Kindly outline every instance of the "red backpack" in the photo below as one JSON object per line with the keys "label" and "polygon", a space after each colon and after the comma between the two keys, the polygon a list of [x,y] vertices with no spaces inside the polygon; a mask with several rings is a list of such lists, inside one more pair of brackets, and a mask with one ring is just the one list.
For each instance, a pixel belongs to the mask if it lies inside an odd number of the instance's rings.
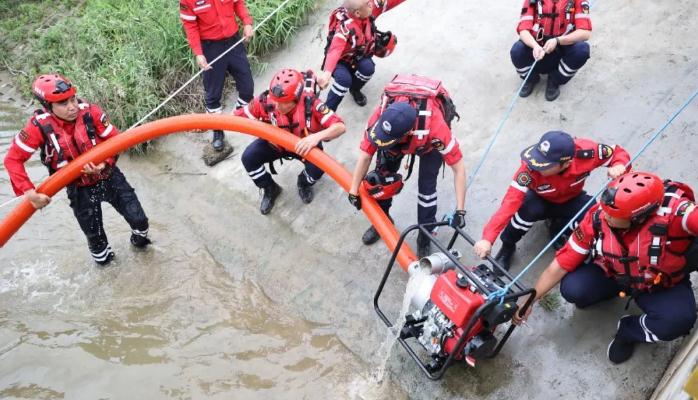
{"label": "red backpack", "polygon": [[385,86],[381,104],[382,110],[395,101],[408,101],[416,107],[420,113],[418,117],[418,128],[422,129],[427,126],[426,119],[428,115],[428,111],[437,106],[443,115],[445,121],[450,129],[454,118],[461,120],[453,101],[450,95],[440,80],[425,77],[417,75],[398,74]]}

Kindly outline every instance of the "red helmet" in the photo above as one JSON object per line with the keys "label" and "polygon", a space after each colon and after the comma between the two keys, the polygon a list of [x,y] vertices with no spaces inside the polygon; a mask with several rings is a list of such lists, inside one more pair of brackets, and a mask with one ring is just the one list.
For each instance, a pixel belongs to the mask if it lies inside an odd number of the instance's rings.
{"label": "red helmet", "polygon": [[623,175],[612,181],[603,193],[601,197],[601,207],[604,212],[610,216],[617,218],[630,219],[638,221],[644,218],[657,209],[663,200],[664,194],[664,185],[661,179],[655,175],[643,172],[631,172]]}
{"label": "red helmet", "polygon": [[32,86],[32,92],[42,105],[47,106],[51,103],[63,101],[72,97],[76,94],[76,89],[68,79],[57,73],[40,75],[35,80]]}
{"label": "red helmet", "polygon": [[394,50],[396,46],[397,42],[396,35],[389,31],[387,32],[378,32],[376,37],[375,48],[374,52],[376,56],[381,58],[389,56]]}
{"label": "red helmet", "polygon": [[276,73],[270,82],[269,93],[269,98],[276,102],[287,102],[298,101],[303,87],[303,77],[301,73],[293,69],[283,69]]}
{"label": "red helmet", "polygon": [[397,173],[390,173],[384,174],[374,170],[367,174],[362,183],[370,195],[377,200],[386,200],[391,198],[399,193],[403,187],[402,175]]}

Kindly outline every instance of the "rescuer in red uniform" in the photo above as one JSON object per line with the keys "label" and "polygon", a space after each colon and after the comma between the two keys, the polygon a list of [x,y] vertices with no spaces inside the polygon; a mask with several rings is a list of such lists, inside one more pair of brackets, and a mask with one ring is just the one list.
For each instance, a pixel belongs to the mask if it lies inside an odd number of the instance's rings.
{"label": "rescuer in red uniform", "polygon": [[[32,84],[32,92],[44,108],[37,110],[13,141],[4,159],[4,164],[9,174],[13,190],[19,196],[24,194],[37,210],[49,205],[51,198],[45,194],[36,192],[34,186],[26,172],[24,165],[36,150],[40,150],[42,162],[52,174],[83,153],[118,134],[118,130],[109,120],[106,114],[96,105],[87,103],[76,98],[76,89],[69,80],[58,74],[40,75]],[[116,157],[111,157],[98,164],[89,163],[84,166],[82,175],[67,187],[67,194],[75,216],[88,241],[88,247],[95,262],[104,265],[112,261],[114,254],[103,228],[101,202],[108,202],[125,218],[132,230],[130,241],[135,246],[141,248],[151,243],[148,237],[148,220],[134,191],[116,164]]]}
{"label": "rescuer in red uniform", "polygon": [[611,146],[597,143],[589,139],[575,138],[562,131],[550,131],[543,135],[537,144],[526,148],[521,154],[522,161],[512,180],[499,208],[483,229],[482,239],[475,244],[474,249],[477,255],[483,258],[490,253],[493,243],[501,232],[502,246],[495,259],[508,270],[518,241],[527,233],[536,221],[551,219],[551,235],[556,235],[559,231],[591,198],[583,189],[585,181],[593,170],[600,167],[608,167],[608,175],[614,178],[626,172],[626,165],[630,159],[629,154],[619,146]]}
{"label": "rescuer in red uniform", "polygon": [[517,28],[520,40],[513,45],[510,52],[512,62],[523,80],[531,68],[535,60],[539,60],[530,77],[521,90],[520,97],[528,97],[540,79],[540,74],[548,74],[545,96],[547,101],[554,101],[560,94],[559,86],[567,83],[577,73],[590,57],[590,48],[587,42],[591,35],[592,26],[589,11],[589,0],[524,0],[520,18]]}
{"label": "rescuer in red uniform", "polygon": [[[558,251],[555,258],[539,278],[535,286],[537,299],[543,296],[559,283],[562,296],[580,309],[619,296],[633,298],[642,311],[641,315],[625,315],[619,319],[617,331],[607,350],[609,359],[614,363],[622,363],[632,356],[635,343],[654,343],[673,340],[689,333],[696,319],[696,303],[688,274],[698,265],[697,248],[698,218],[692,189],[683,183],[662,180],[652,173],[630,172],[612,181],[601,197],[600,202],[589,210],[564,247]],[[517,315],[515,322],[520,323],[522,318]]]}
{"label": "rescuer in red uniform", "polygon": [[[342,135],[346,130],[343,121],[334,111],[329,109],[316,95],[315,75],[310,71],[304,73],[291,69],[282,69],[271,80],[269,90],[264,92],[247,105],[234,111],[235,115],[265,122],[285,130],[301,138],[297,144],[294,153],[286,151],[263,139],[256,139],[243,151],[242,162],[248,174],[263,193],[260,212],[266,216],[273,208],[275,200],[281,192],[281,188],[273,179],[270,172],[275,173],[272,162],[284,158],[292,158],[300,160],[305,164],[304,170],[298,175],[297,188],[301,200],[308,205],[313,199],[313,185],[324,175],[322,170],[303,158],[315,147],[322,149],[322,142],[330,141]],[[269,164],[271,171],[267,171],[265,164]]]}
{"label": "rescuer in red uniform", "polygon": [[326,104],[335,111],[346,94],[350,93],[359,106],[365,106],[367,102],[365,95],[360,91],[371,78],[375,71],[375,65],[372,56],[386,57],[392,53],[397,43],[397,37],[390,32],[380,32],[375,25],[375,19],[383,13],[400,4],[406,0],[345,0],[342,6],[333,11],[330,18],[325,56],[322,67],[323,71],[319,74],[318,83],[324,89],[329,83],[333,76],[334,80],[327,97]]}
{"label": "rescuer in red uniform", "polygon": [[[208,64],[240,40],[238,23],[236,17],[241,20],[243,27],[243,38],[248,42],[254,34],[253,21],[245,5],[245,0],[180,0],[180,17],[187,39],[199,66],[203,71],[203,82],[205,93],[205,106],[208,113],[222,113],[221,99],[227,72],[233,76],[239,96],[236,103],[236,109],[246,105],[254,97],[254,83],[244,43],[239,44],[212,65]],[[224,150],[224,131],[214,129],[212,147],[217,151]]]}

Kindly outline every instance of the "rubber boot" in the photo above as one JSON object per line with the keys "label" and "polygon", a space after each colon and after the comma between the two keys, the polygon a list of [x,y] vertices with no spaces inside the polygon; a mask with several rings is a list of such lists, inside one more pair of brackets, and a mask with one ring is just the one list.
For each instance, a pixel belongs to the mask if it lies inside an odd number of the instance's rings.
{"label": "rubber boot", "polygon": [[540,76],[539,74],[535,74],[531,76],[530,75],[528,79],[521,88],[520,93],[519,91],[519,96],[523,98],[528,97],[533,91],[535,87],[538,83],[540,80]]}
{"label": "rubber boot", "polygon": [[502,242],[502,246],[495,257],[495,261],[503,268],[507,271],[509,271],[511,266],[511,260],[516,249],[516,245],[512,243]]}
{"label": "rubber boot", "polygon": [[545,97],[547,101],[552,101],[556,100],[559,96],[560,95],[560,91],[559,84],[557,84],[549,75],[547,82]]}
{"label": "rubber boot", "polygon": [[431,253],[431,241],[429,237],[420,231],[417,238],[417,255],[419,259],[429,256]]}
{"label": "rubber boot", "polygon": [[618,327],[617,332],[614,338],[610,343],[607,350],[607,354],[610,361],[615,364],[619,364],[624,362],[631,358],[633,354],[634,350],[635,343],[626,341],[619,338],[619,333],[621,322],[624,318],[628,318],[632,316],[626,315],[621,318],[618,323]]}
{"label": "rubber boot", "polygon": [[271,211],[274,205],[276,199],[279,195],[281,193],[282,189],[276,182],[272,182],[272,184],[264,188],[262,188],[263,194],[261,202],[260,209],[261,214],[266,215]]}
{"label": "rubber boot", "polygon": [[365,95],[358,89],[350,89],[350,92],[356,104],[362,107],[366,105],[367,103],[367,99]]}
{"label": "rubber boot", "polygon": [[215,151],[219,152],[223,150],[225,145],[224,144],[224,132],[220,130],[215,130],[214,129],[213,134],[212,146]]}
{"label": "rubber boot", "polygon": [[311,203],[314,197],[314,194],[312,186],[307,180],[303,173],[298,176],[297,185],[298,193],[303,203],[307,204]]}

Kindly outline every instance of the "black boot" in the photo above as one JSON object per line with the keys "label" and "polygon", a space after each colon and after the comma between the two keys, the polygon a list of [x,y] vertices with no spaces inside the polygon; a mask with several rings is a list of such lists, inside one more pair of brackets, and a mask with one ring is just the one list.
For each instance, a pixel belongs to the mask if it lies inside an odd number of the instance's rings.
{"label": "black boot", "polygon": [[431,241],[428,236],[424,234],[420,231],[417,238],[417,254],[418,258],[428,257],[431,253]]}
{"label": "black boot", "polygon": [[512,243],[502,242],[502,246],[495,257],[495,261],[503,268],[509,272],[511,265],[511,259],[516,249],[516,245]]}
{"label": "black boot", "polygon": [[556,83],[552,77],[548,76],[547,85],[545,95],[546,100],[549,101],[553,101],[559,97],[560,93],[559,84]]}
{"label": "black boot", "polygon": [[533,74],[531,77],[530,75],[528,79],[521,88],[520,93],[519,91],[519,96],[523,98],[528,97],[533,91],[535,87],[540,80],[540,75],[538,74]]}
{"label": "black boot", "polygon": [[610,343],[607,350],[608,359],[615,364],[619,364],[624,362],[628,360],[633,355],[634,349],[634,342],[629,342],[619,337],[620,327],[624,318],[632,318],[632,315],[625,315],[619,319],[618,326],[616,334],[614,338]]}
{"label": "black boot", "polygon": [[[545,224],[549,232],[550,240],[554,239],[557,234],[567,225],[567,221],[563,219],[552,218],[545,221]],[[569,238],[568,230],[565,230],[561,236],[553,243],[553,247],[556,251],[561,249],[565,245]]]}
{"label": "black boot", "polygon": [[379,234],[373,226],[370,226],[364,233],[362,236],[362,242],[366,245],[370,245],[377,242],[380,238]]}
{"label": "black boot", "polygon": [[312,186],[307,180],[305,176],[302,174],[298,176],[297,187],[299,196],[303,202],[303,203],[307,204],[311,203],[314,197],[314,194]]}
{"label": "black boot", "polygon": [[152,243],[151,240],[144,236],[139,235],[135,234],[131,234],[130,241],[132,245],[138,248],[144,248],[148,245]]}
{"label": "black boot", "polygon": [[365,95],[358,89],[350,89],[350,92],[356,104],[362,107],[366,105],[367,103],[367,99]]}
{"label": "black boot", "polygon": [[224,148],[224,132],[220,130],[215,130],[214,129],[213,134],[212,146],[215,151],[222,151]]}
{"label": "black boot", "polygon": [[276,182],[272,182],[272,184],[262,189],[263,195],[261,202],[260,209],[261,214],[265,215],[269,213],[272,209],[274,205],[276,199],[279,195],[281,193],[282,189]]}

